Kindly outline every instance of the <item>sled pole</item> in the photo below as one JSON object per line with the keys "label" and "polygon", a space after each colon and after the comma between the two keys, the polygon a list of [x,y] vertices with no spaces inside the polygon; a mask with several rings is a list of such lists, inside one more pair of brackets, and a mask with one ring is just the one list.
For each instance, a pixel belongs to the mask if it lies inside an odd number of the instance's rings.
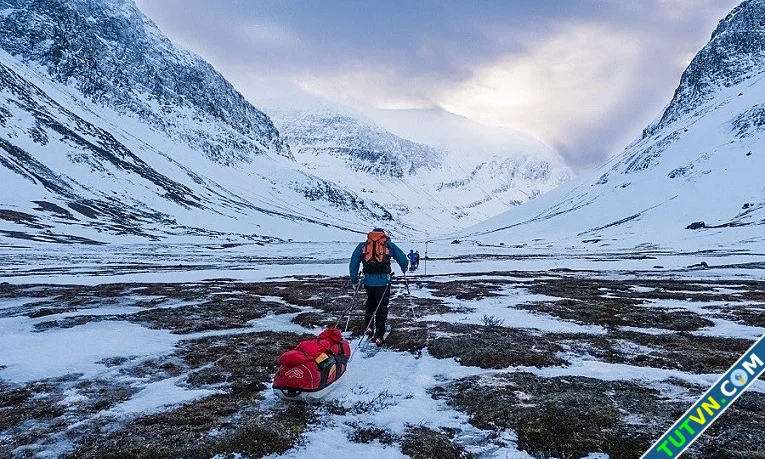
{"label": "sled pole", "polygon": [[409,286],[408,279],[405,274],[404,279],[406,290],[406,294],[407,302],[409,305],[411,309],[413,315],[413,319],[417,320],[416,312],[415,314],[414,304],[411,297],[411,294]]}
{"label": "sled pole", "polygon": [[424,266],[424,275],[427,276],[427,271],[428,251],[428,244],[432,241],[426,241],[425,244]]}
{"label": "sled pole", "polygon": [[349,302],[349,306],[343,313],[335,322],[334,328],[337,328],[342,319],[348,314],[348,319],[346,323],[346,332],[350,318],[350,312],[352,309],[354,300],[360,289],[362,282],[360,278],[354,290],[354,293]]}
{"label": "sled pole", "polygon": [[[371,328],[372,324],[376,322],[376,315],[382,303],[385,296],[386,290],[381,297],[373,313],[371,318],[367,324],[361,337],[357,345],[358,348],[360,348],[363,341],[367,337],[366,333],[366,329]],[[385,287],[389,291],[390,287],[390,283]]]}

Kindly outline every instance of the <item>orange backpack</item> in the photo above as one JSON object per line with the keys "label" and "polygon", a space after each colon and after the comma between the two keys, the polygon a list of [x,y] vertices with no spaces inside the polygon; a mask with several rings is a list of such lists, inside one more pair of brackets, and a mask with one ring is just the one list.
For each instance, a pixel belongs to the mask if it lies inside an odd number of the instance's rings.
{"label": "orange backpack", "polygon": [[373,231],[367,234],[367,240],[362,249],[363,272],[366,274],[389,274],[391,271],[391,258],[390,249],[387,236],[383,231]]}

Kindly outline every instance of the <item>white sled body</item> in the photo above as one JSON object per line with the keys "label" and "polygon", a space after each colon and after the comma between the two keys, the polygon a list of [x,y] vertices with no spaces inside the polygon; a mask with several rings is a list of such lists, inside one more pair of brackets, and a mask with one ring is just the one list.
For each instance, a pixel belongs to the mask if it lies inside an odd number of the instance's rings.
{"label": "white sled body", "polygon": [[280,399],[288,401],[299,401],[308,402],[322,399],[335,388],[342,377],[341,378],[328,385],[327,387],[317,391],[306,391],[283,389],[273,389],[274,392]]}

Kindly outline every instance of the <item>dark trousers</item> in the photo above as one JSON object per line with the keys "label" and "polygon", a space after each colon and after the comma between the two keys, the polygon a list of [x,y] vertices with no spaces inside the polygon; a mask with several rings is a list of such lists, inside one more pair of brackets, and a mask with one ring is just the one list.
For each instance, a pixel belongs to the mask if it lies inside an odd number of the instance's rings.
{"label": "dark trousers", "polygon": [[[382,338],[385,332],[386,323],[388,314],[388,308],[390,293],[390,285],[382,286],[364,286],[367,294],[367,298],[365,308],[365,324],[371,324],[368,326],[374,326],[375,332],[374,337]],[[372,325],[372,317],[377,308],[374,322]]]}

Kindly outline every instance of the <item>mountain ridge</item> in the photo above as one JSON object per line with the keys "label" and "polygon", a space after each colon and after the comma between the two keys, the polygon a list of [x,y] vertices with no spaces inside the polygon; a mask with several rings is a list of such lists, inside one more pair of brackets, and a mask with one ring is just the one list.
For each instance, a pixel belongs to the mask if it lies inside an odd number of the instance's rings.
{"label": "mountain ridge", "polygon": [[[765,1],[751,0],[743,3],[721,22],[709,43],[696,55],[683,75],[673,98],[656,122],[652,124],[624,151],[589,173],[523,206],[460,233],[458,237],[473,238],[482,243],[500,243],[595,250],[662,248],[674,250],[701,250],[707,247],[755,251],[765,249],[761,228],[765,223],[765,194],[758,172],[765,168],[765,157],[760,152],[765,144],[765,112],[761,101],[765,99],[765,81],[760,76],[765,63]],[[757,24],[757,30],[751,31],[750,24]]]}
{"label": "mountain ridge", "polygon": [[709,43],[700,50],[683,73],[679,84],[668,107],[663,112],[659,120],[644,130],[643,138],[648,137],[657,130],[667,126],[684,114],[691,112],[702,104],[720,87],[728,87],[739,84],[744,80],[765,72],[761,64],[765,55],[765,10],[761,0],[746,0],[736,7],[724,18],[720,21],[711,36]]}
{"label": "mountain ridge", "polygon": [[[449,152],[395,135],[372,120],[349,109],[321,107],[308,109],[266,109],[284,136],[298,162],[317,174],[351,189],[363,196],[373,196],[394,215],[395,220],[426,228],[435,224],[452,229],[490,217],[503,210],[520,204],[550,190],[568,178],[566,169],[544,159],[537,159],[534,148],[542,150],[542,144],[505,144],[512,151],[508,153],[464,152],[471,158],[454,158],[459,152]],[[527,155],[521,152],[530,145]]]}
{"label": "mountain ridge", "polygon": [[[0,35],[0,172],[9,179],[0,184],[4,197],[0,207],[0,232],[14,239],[70,241],[85,239],[97,241],[202,237],[267,241],[312,237],[350,239],[372,226],[384,225],[394,234],[418,235],[447,232],[477,222],[549,190],[565,178],[544,161],[536,162],[530,156],[512,160],[505,154],[485,156],[479,163],[455,163],[438,148],[402,138],[368,120],[345,113],[304,114],[277,127],[267,113],[249,103],[220,73],[194,53],[173,45],[131,0],[0,0],[0,26],[11,33]],[[531,150],[545,148],[529,143]],[[304,224],[317,229],[305,232]]]}
{"label": "mountain ridge", "polygon": [[[9,33],[0,35],[0,47],[29,64],[33,63],[45,69],[46,73],[57,82],[74,86],[91,100],[110,107],[122,114],[134,114],[144,121],[199,148],[211,159],[230,164],[248,160],[250,154],[273,153],[291,157],[268,117],[250,104],[208,63],[198,56],[171,43],[137,8],[132,0],[109,1],[112,8],[103,8],[102,0],[74,0],[66,2],[47,0],[3,0],[7,9],[0,17],[0,26]],[[176,132],[175,125],[188,119],[203,121],[215,121],[216,130],[202,135],[191,131]]]}

